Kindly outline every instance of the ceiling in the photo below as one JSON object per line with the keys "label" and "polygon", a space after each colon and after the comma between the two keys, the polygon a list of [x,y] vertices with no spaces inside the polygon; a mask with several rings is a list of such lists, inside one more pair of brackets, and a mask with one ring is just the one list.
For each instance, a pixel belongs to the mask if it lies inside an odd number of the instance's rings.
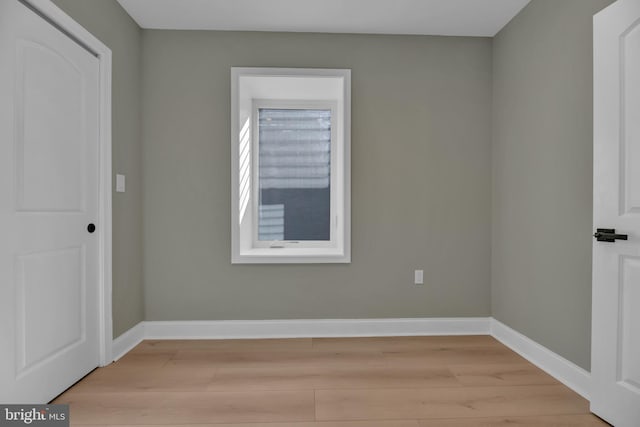
{"label": "ceiling", "polygon": [[142,28],[159,29],[310,32],[341,33],[400,34],[463,36],[493,36],[511,20],[530,0],[117,0]]}

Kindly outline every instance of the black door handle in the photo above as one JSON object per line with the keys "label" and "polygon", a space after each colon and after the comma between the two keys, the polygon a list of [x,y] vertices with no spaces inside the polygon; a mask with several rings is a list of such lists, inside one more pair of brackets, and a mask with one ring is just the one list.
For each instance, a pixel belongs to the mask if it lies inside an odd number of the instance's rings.
{"label": "black door handle", "polygon": [[617,240],[628,240],[628,235],[624,234],[616,234],[614,229],[602,229],[598,228],[594,236],[598,241],[603,242],[614,242]]}
{"label": "black door handle", "polygon": [[87,230],[89,233],[93,233],[94,232],[96,228],[94,224],[92,223],[90,223],[89,225],[88,223]]}

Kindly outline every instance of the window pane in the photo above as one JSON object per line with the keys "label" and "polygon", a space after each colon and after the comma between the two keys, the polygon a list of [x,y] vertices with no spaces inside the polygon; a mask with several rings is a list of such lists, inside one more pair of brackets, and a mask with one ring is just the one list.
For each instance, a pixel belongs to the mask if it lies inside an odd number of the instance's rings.
{"label": "window pane", "polygon": [[330,204],[331,110],[313,109],[259,109],[258,125],[259,129],[259,208],[258,239],[267,241],[278,240],[301,241],[330,241]]}

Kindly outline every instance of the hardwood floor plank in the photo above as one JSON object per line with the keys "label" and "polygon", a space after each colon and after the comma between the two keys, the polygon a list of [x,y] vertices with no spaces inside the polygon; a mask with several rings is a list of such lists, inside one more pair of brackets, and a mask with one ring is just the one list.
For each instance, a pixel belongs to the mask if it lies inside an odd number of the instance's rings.
{"label": "hardwood floor plank", "polygon": [[[416,421],[408,420],[360,421],[297,422],[289,423],[280,423],[204,424],[185,424],[175,425],[171,427],[606,427],[610,425],[595,416],[587,414],[575,415],[535,416],[527,417],[499,417],[456,419],[440,419]],[[72,423],[72,427],[166,427],[166,424],[144,425],[136,424],[102,425],[76,424]]]}
{"label": "hardwood floor plank", "polygon": [[170,362],[172,364],[198,364],[219,367],[257,367],[274,366],[298,368],[318,366],[349,367],[383,365],[388,361],[381,352],[351,351],[345,352],[315,351],[311,352],[302,350],[288,351],[253,352],[239,351],[217,352],[211,352],[204,350],[186,350],[177,352]]}
{"label": "hardwood floor plank", "polygon": [[533,386],[478,387],[419,389],[330,390],[316,390],[316,416],[318,420],[351,420],[405,418],[457,418],[495,416],[576,414],[588,413],[588,402],[562,385],[537,385]]}
{"label": "hardwood floor plank", "polygon": [[521,363],[519,364],[483,365],[465,365],[451,366],[450,369],[461,384],[468,386],[488,386],[511,385],[557,384],[557,380],[535,366],[529,363]]}
{"label": "hardwood floor plank", "polygon": [[[319,422],[268,423],[216,424],[186,424],[174,425],[171,427],[419,427],[418,421],[414,420],[391,420],[389,421],[349,421],[343,422],[339,421]],[[112,425],[103,427],[167,427],[167,425],[142,425],[129,424],[125,425]],[[86,425],[78,427],[87,427]],[[98,426],[89,426],[96,427]]]}
{"label": "hardwood floor plank", "polygon": [[168,425],[187,424],[310,421],[314,421],[314,395],[312,391],[274,391],[248,392],[142,392],[110,393],[65,393],[54,402],[70,404],[71,418],[77,424],[102,424],[115,425],[138,424],[161,424]]}
{"label": "hardwood floor plank", "polygon": [[410,367],[371,367],[344,369],[326,369],[315,380],[314,386],[315,390],[338,388],[409,388],[454,387],[460,385],[449,369],[424,367],[420,368]]}
{"label": "hardwood floor plank", "polygon": [[279,366],[275,367],[245,368],[219,368],[206,389],[211,390],[273,390],[363,388],[414,388],[447,387],[459,386],[460,382],[456,379],[450,370],[445,368],[429,368],[373,366],[337,367],[318,366],[308,367],[294,367]]}
{"label": "hardwood floor plank", "polygon": [[297,338],[295,339],[236,339],[214,340],[145,340],[132,350],[133,353],[151,353],[168,351],[173,352],[180,350],[235,351],[273,351],[300,350],[312,350],[312,338]]}
{"label": "hardwood floor plank", "polygon": [[313,338],[312,342],[313,348],[320,350],[340,351],[353,350],[381,351],[416,350],[425,349],[444,348],[477,347],[483,346],[494,347],[498,347],[502,345],[494,338],[488,335],[472,335],[468,336],[417,336],[395,337],[369,337],[347,338]]}
{"label": "hardwood floor plank", "polygon": [[505,347],[482,346],[478,347],[442,347],[431,349],[425,349],[401,351],[382,351],[383,357],[387,360],[389,364],[403,366],[427,366],[434,367],[438,366],[471,365],[475,364],[482,365],[509,364],[528,363],[526,360],[516,353]]}
{"label": "hardwood floor plank", "polygon": [[150,391],[205,391],[214,377],[215,367],[200,367],[167,365],[159,366],[134,366],[130,365],[118,366],[113,364],[104,368],[98,368],[74,387],[71,392],[78,393],[121,392]]}
{"label": "hardwood floor plank", "polygon": [[147,368],[152,366],[156,367],[160,367],[164,365],[176,355],[177,351],[165,351],[161,352],[155,352],[148,354],[144,354],[133,352],[129,352],[117,361],[110,365],[119,366],[125,366],[142,367]]}
{"label": "hardwood floor plank", "polygon": [[313,390],[314,381],[319,374],[319,370],[311,368],[290,367],[290,368],[278,366],[274,367],[218,368],[214,376],[207,386],[207,390],[211,391],[230,390]]}
{"label": "hardwood floor plank", "polygon": [[605,427],[610,425],[593,415],[587,414],[581,414],[579,415],[565,415],[543,416],[521,417],[504,417],[478,418],[445,420],[441,419],[435,420],[424,420],[419,423],[420,427],[520,427]]}

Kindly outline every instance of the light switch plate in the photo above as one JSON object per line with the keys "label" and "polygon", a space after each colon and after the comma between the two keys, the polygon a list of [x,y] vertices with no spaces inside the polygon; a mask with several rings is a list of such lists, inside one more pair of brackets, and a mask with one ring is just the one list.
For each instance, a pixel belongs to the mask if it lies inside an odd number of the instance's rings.
{"label": "light switch plate", "polygon": [[419,285],[423,285],[424,283],[424,277],[423,270],[415,270],[414,273],[414,284]]}
{"label": "light switch plate", "polygon": [[125,175],[117,174],[116,175],[116,192],[125,192]]}

